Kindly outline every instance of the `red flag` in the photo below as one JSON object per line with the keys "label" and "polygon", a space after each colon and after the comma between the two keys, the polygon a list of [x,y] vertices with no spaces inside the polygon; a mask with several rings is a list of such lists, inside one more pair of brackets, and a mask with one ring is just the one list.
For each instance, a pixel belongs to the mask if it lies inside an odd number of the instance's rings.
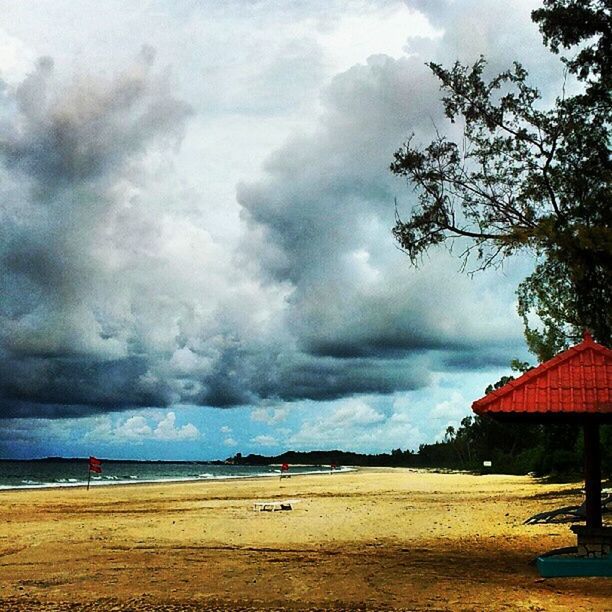
{"label": "red flag", "polygon": [[289,465],[287,463],[283,463],[281,466],[281,472],[284,472],[289,470]]}
{"label": "red flag", "polygon": [[90,472],[101,473],[102,471],[101,465],[101,461],[98,459],[90,455],[89,460],[89,470]]}

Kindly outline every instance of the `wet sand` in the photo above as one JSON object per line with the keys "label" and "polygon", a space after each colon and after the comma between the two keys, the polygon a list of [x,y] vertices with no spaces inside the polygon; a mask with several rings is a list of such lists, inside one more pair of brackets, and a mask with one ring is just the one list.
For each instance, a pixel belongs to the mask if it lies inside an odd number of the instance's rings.
{"label": "wet sand", "polygon": [[[341,474],[272,479],[124,486],[0,492],[0,610],[248,610],[271,609],[542,610],[612,610],[612,578],[541,579],[529,561],[544,550],[576,544],[568,525],[523,525],[523,521],[535,512],[580,502],[579,485],[542,484],[528,477],[431,473],[402,469],[376,469]],[[300,499],[291,512],[253,512],[254,501]]]}

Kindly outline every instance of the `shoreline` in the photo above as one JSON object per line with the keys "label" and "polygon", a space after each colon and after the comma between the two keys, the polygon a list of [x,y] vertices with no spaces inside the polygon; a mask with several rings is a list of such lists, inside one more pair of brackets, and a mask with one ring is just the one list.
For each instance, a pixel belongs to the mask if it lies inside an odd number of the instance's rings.
{"label": "shoreline", "polygon": [[[121,610],[314,610],[384,609],[389,610],[556,610],[593,611],[610,609],[612,581],[605,578],[541,579],[529,560],[546,551],[575,543],[567,524],[524,525],[525,519],[538,512],[579,502],[574,483],[563,485],[542,483],[523,476],[444,474],[400,468],[365,468],[333,478],[326,472],[287,479],[268,478],[142,483],[98,488],[94,495],[79,487],[3,491],[0,507],[0,609],[42,611],[80,609],[92,611]],[[255,501],[299,499],[290,512],[256,512]]]}
{"label": "shoreline", "polygon": [[[259,473],[251,475],[246,474],[236,475],[224,475],[201,477],[169,478],[139,480],[137,479],[123,480],[107,479],[109,480],[91,479],[89,488],[124,487],[130,487],[139,485],[176,484],[235,481],[274,478],[280,478],[280,473]],[[79,481],[77,482],[65,482],[30,484],[25,484],[20,486],[0,485],[0,495],[6,492],[33,491],[67,489],[69,490],[87,488],[87,481]],[[294,478],[306,476],[342,474],[359,471],[361,469],[369,469],[356,466],[347,466],[331,471],[316,470],[289,474],[289,477]],[[294,467],[312,467],[307,465],[297,465]]]}

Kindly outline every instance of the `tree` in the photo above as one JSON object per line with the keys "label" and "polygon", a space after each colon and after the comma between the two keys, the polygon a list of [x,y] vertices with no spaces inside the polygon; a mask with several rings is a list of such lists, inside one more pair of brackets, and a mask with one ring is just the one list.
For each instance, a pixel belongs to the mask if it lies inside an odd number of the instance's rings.
{"label": "tree", "polygon": [[[434,63],[427,64],[441,83],[445,112],[450,122],[462,121],[464,137],[459,144],[439,134],[426,148],[413,144],[412,137],[396,154],[390,170],[409,179],[418,194],[418,203],[406,221],[397,216],[394,235],[415,266],[430,247],[444,243],[451,246],[458,239],[466,245],[462,252],[465,264],[475,254],[479,270],[498,263],[521,250],[534,253],[537,263],[533,273],[520,284],[517,294],[528,346],[541,360],[549,357],[588,328],[601,343],[609,344],[612,336],[612,263],[610,125],[612,114],[610,99],[610,4],[594,0],[547,0],[533,15],[552,51],[581,44],[579,53],[565,64],[583,88],[577,95],[565,98],[562,94],[551,109],[541,109],[541,92],[528,84],[528,73],[519,63],[493,78],[485,79],[486,61],[482,57],[471,68],[457,62],[450,70]],[[543,325],[532,328],[530,314],[536,313]],[[585,19],[577,25],[572,18],[579,14]]]}
{"label": "tree", "polygon": [[539,26],[546,45],[555,53],[559,53],[560,46],[566,49],[581,45],[580,51],[571,59],[563,58],[570,71],[587,83],[586,96],[596,99],[609,100],[612,60],[612,22],[610,18],[610,0],[543,0],[543,8],[532,11],[532,18]]}

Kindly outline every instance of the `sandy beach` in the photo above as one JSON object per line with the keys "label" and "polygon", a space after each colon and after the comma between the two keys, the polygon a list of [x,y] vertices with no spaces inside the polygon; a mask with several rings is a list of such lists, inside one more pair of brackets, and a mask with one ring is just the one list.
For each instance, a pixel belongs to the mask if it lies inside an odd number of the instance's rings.
{"label": "sandy beach", "polygon": [[[540,552],[576,543],[568,525],[522,525],[525,519],[536,512],[580,501],[579,485],[542,484],[528,477],[434,473],[401,469],[374,469],[342,474],[232,481],[102,487],[1,492],[0,499],[0,604],[1,610],[240,610],[265,609],[548,610],[612,610],[612,580],[604,578],[541,579],[529,561]],[[300,499],[291,512],[253,512],[254,501]]]}

